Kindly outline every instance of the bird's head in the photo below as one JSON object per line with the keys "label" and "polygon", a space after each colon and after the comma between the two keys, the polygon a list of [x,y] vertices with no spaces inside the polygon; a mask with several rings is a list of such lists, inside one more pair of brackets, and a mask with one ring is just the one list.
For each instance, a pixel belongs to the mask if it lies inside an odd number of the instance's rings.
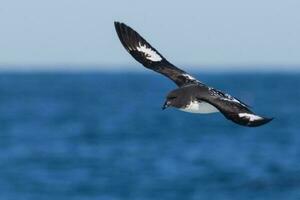
{"label": "bird's head", "polygon": [[162,107],[163,110],[169,107],[174,107],[179,108],[180,106],[180,104],[178,96],[179,96],[177,91],[173,91],[169,93],[166,98],[165,102]]}

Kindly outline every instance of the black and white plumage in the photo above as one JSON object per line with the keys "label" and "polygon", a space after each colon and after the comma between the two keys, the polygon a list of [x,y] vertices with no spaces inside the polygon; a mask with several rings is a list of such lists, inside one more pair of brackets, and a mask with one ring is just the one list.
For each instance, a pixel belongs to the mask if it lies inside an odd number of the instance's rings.
{"label": "black and white plumage", "polygon": [[220,112],[228,119],[240,125],[252,127],[259,126],[267,123],[273,119],[259,116],[253,113],[246,104],[228,94],[207,86],[184,71],[178,68],[169,62],[154,48],[142,37],[138,33],[128,26],[123,23],[115,22],[116,31],[122,44],[129,53],[139,62],[147,68],[155,71],[167,77],[176,83],[178,88],[170,92],[167,96],[163,109],[171,106],[187,112],[198,113],[209,113]]}

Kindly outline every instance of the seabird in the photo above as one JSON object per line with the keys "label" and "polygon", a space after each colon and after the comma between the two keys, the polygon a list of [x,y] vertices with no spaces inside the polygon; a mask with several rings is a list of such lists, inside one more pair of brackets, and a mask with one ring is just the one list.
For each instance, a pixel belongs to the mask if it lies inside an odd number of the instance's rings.
{"label": "seabird", "polygon": [[206,85],[184,71],[178,68],[169,62],[139,34],[129,26],[119,22],[115,22],[114,25],[119,38],[122,44],[129,53],[140,63],[147,68],[155,71],[165,76],[174,81],[178,88],[170,92],[167,96],[162,109],[166,109],[168,107],[174,107],[185,112],[198,113],[211,113],[220,112],[228,119],[240,125],[251,127],[257,127],[269,122],[274,118],[267,118],[257,115],[250,110],[249,106],[230,95]]}

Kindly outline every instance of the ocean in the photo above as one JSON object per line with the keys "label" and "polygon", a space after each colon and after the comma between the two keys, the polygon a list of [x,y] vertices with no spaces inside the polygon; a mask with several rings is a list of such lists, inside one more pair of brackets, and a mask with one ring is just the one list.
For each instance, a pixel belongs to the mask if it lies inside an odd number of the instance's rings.
{"label": "ocean", "polygon": [[255,128],[242,127],[227,120],[220,114],[201,115],[186,113],[174,109],[160,110],[166,94],[177,86],[167,79],[154,73],[110,73],[106,72],[84,73],[31,73],[0,73],[0,199],[7,200],[130,200],[197,200],[201,199],[244,200],[260,199],[265,200],[300,199],[300,73],[200,73],[195,76],[209,85],[229,93],[250,105],[257,114],[275,118],[271,123]]}

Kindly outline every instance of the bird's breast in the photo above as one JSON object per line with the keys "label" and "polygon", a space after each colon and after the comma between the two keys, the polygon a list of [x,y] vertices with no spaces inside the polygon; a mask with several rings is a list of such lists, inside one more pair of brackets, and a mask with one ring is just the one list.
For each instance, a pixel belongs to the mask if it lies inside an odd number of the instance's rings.
{"label": "bird's breast", "polygon": [[186,112],[195,113],[200,113],[205,114],[219,112],[219,110],[217,108],[210,104],[202,101],[201,102],[195,101],[191,101],[189,104],[182,108],[179,109]]}

